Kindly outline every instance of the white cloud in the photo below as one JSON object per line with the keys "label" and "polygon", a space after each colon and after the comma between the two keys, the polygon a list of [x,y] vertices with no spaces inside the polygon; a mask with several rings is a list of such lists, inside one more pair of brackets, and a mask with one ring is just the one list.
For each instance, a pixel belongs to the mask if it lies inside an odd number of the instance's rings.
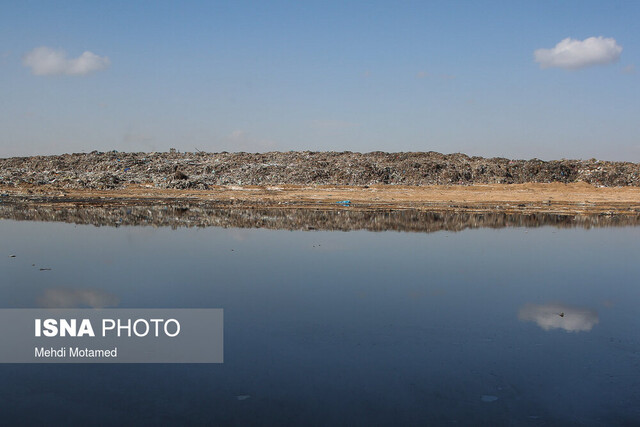
{"label": "white cloud", "polygon": [[557,303],[537,305],[528,304],[521,308],[518,314],[519,319],[523,321],[535,321],[543,330],[558,329],[563,329],[568,332],[589,331],[599,322],[598,314],[593,310],[585,308],[575,307]]}
{"label": "white cloud", "polygon": [[110,61],[108,57],[101,57],[89,51],[86,51],[76,58],[68,58],[66,52],[46,47],[37,47],[23,56],[23,65],[30,68],[34,75],[85,75],[105,69],[110,65]]}
{"label": "white cloud", "polygon": [[613,38],[606,38],[600,37],[591,37],[582,41],[569,38],[562,40],[553,49],[538,49],[534,51],[534,55],[535,61],[539,63],[541,68],[552,68],[577,69],[595,65],[609,64],[615,62],[619,59],[622,49]]}

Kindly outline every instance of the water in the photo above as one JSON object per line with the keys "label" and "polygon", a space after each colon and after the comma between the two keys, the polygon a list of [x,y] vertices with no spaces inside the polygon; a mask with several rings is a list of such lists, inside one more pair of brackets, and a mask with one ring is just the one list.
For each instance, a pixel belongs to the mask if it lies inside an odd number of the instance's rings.
{"label": "water", "polygon": [[301,231],[254,228],[99,227],[53,222],[0,220],[0,302],[3,307],[76,306],[104,305],[125,308],[223,308],[225,312],[225,364],[213,365],[0,365],[0,413],[5,423],[104,423],[256,425],[399,425],[452,424],[469,425],[630,425],[640,423],[640,321],[637,316],[640,299],[639,227],[565,228],[558,226],[458,229],[466,227],[436,227],[437,232]]}

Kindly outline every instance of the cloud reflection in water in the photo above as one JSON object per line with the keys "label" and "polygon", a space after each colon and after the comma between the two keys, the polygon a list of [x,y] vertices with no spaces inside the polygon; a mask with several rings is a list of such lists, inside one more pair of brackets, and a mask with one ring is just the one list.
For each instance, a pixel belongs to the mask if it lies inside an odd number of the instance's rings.
{"label": "cloud reflection in water", "polygon": [[535,321],[543,330],[558,329],[563,329],[568,332],[590,331],[599,321],[597,311],[590,309],[565,305],[560,303],[549,303],[544,305],[527,304],[520,309],[518,314],[518,318],[523,321]]}

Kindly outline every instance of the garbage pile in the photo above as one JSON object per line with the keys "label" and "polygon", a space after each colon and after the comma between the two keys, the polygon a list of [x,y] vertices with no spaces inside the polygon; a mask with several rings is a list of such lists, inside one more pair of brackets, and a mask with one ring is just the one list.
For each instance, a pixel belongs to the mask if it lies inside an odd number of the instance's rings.
{"label": "garbage pile", "polygon": [[0,159],[0,185],[11,186],[25,185],[50,185],[63,188],[115,189],[130,184],[150,184],[159,188],[190,189],[206,189],[213,185],[348,185],[359,186],[379,184],[418,186],[422,185],[453,184],[463,185],[480,184],[549,183],[553,182],[568,183],[581,181],[598,186],[640,186],[640,163],[591,160],[556,160],[552,161],[473,157],[462,154],[443,154],[435,152],[372,153],[332,152],[204,153],[172,152],[144,153],[98,152]]}

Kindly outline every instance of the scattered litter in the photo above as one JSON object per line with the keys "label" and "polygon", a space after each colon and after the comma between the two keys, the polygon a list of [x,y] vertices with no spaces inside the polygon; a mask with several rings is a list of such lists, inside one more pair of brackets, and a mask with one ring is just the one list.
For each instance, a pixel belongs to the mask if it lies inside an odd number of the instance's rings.
{"label": "scattered litter", "polygon": [[249,395],[239,395],[235,397],[238,399],[236,400],[242,401],[246,400],[252,397]]}
{"label": "scattered litter", "polygon": [[345,206],[350,206],[351,202],[350,200],[343,200],[345,201],[340,201],[336,202],[337,204]]}
{"label": "scattered litter", "polygon": [[482,401],[487,403],[496,401],[497,399],[498,401],[498,397],[493,395],[482,395],[481,398]]}

